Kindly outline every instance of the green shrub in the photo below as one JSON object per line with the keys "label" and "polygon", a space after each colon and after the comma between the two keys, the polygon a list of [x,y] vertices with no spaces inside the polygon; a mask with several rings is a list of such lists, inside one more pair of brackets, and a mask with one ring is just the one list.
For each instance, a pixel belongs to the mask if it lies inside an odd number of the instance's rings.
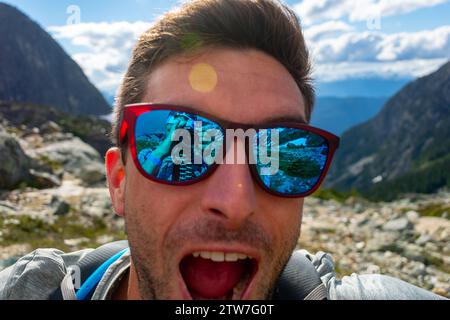
{"label": "green shrub", "polygon": [[319,176],[321,172],[320,166],[317,162],[310,158],[302,158],[296,161],[292,161],[291,159],[287,159],[280,156],[280,170],[291,176],[301,177],[307,179],[313,178]]}
{"label": "green shrub", "polygon": [[342,203],[346,200],[351,197],[360,198],[362,198],[362,194],[358,193],[356,189],[352,189],[351,191],[347,192],[342,192],[332,189],[326,189],[320,188],[312,195],[315,197],[324,200],[334,200],[338,202]]}

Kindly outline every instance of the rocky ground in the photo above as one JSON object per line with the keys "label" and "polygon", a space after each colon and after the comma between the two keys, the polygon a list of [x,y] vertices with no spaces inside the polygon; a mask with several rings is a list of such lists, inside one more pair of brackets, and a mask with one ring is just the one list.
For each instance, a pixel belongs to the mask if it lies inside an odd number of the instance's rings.
{"label": "rocky ground", "polygon": [[0,191],[0,219],[0,270],[8,265],[18,257],[40,247],[53,247],[68,251],[73,251],[87,247],[95,247],[107,242],[125,238],[123,220],[113,214],[105,179],[105,172],[102,158],[97,150],[53,121],[48,121],[37,127],[23,125],[17,126],[1,115],[6,110],[0,110]]}
{"label": "rocky ground", "polygon": [[448,218],[450,214],[450,193],[444,191],[431,195],[412,195],[401,200],[388,203],[372,203],[360,199],[350,198],[342,203],[331,200],[326,200],[310,197],[305,202],[302,232],[298,246],[314,252],[320,250],[331,253],[336,263],[337,271],[340,276],[348,275],[354,272],[361,274],[368,273],[381,273],[394,276],[421,287],[425,288],[443,296],[450,297],[450,222]]}
{"label": "rocky ground", "polygon": [[[0,270],[14,262],[20,256],[40,247],[53,247],[68,251],[89,247],[95,247],[107,242],[125,238],[123,220],[114,215],[104,177],[104,170],[100,154],[93,148],[71,133],[64,132],[58,124],[50,121],[39,128],[15,127],[0,117],[0,189],[9,190],[0,192]],[[337,272],[340,277],[354,273],[381,273],[394,276],[450,298],[450,191],[443,191],[432,195],[410,195],[401,200],[388,203],[372,203],[359,198],[350,198],[340,201],[308,197],[305,202],[302,232],[298,246],[313,252],[320,250],[331,253],[336,263]]]}

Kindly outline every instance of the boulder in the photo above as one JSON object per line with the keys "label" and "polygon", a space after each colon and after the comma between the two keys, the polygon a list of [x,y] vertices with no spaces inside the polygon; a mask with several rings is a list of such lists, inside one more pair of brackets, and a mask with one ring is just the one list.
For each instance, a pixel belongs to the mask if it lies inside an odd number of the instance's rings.
{"label": "boulder", "polygon": [[67,171],[83,181],[87,185],[91,185],[104,180],[105,178],[105,170],[99,153],[95,149],[78,138],[75,137],[69,140],[52,143],[42,148],[37,149],[36,153],[41,156],[44,156],[54,162],[58,163]]}
{"label": "boulder", "polygon": [[432,237],[430,235],[426,234],[423,234],[419,236],[420,237],[416,239],[415,243],[418,245],[423,246],[427,243],[431,241],[432,241]]}
{"label": "boulder", "polygon": [[11,189],[19,185],[23,181],[28,181],[30,178],[29,172],[30,164],[30,160],[25,154],[17,140],[10,135],[4,132],[0,132],[0,189]]}
{"label": "boulder", "polygon": [[365,246],[365,250],[368,252],[379,251],[387,251],[398,252],[402,250],[398,243],[399,234],[395,232],[376,232],[369,238]]}
{"label": "boulder", "polygon": [[395,231],[400,232],[414,228],[410,221],[406,218],[399,218],[397,219],[392,220],[388,221],[383,227],[383,230],[388,231]]}
{"label": "boulder", "polygon": [[420,217],[419,213],[413,210],[411,210],[406,213],[406,218],[413,223],[417,222],[417,221]]}
{"label": "boulder", "polygon": [[53,215],[60,216],[65,215],[69,213],[71,208],[70,204],[60,198],[56,196],[53,196],[51,200],[50,207],[54,210],[52,210]]}
{"label": "boulder", "polygon": [[61,180],[56,176],[50,173],[41,171],[37,171],[33,169],[30,169],[30,176],[33,182],[33,185],[37,186],[40,188],[51,188],[56,187],[61,185]]}
{"label": "boulder", "polygon": [[103,164],[99,162],[91,162],[85,166],[80,170],[78,170],[78,177],[87,185],[93,185],[97,183],[105,180],[105,169]]}
{"label": "boulder", "polygon": [[61,127],[58,124],[53,121],[48,121],[41,126],[40,130],[42,134],[50,134],[61,133],[62,131]]}
{"label": "boulder", "polygon": [[426,234],[430,235],[433,240],[439,241],[443,241],[447,242],[450,234],[450,222],[449,220],[437,217],[421,217],[415,226],[415,229],[421,234]]}
{"label": "boulder", "polygon": [[16,213],[16,206],[10,202],[0,201],[0,217],[2,216],[11,215]]}

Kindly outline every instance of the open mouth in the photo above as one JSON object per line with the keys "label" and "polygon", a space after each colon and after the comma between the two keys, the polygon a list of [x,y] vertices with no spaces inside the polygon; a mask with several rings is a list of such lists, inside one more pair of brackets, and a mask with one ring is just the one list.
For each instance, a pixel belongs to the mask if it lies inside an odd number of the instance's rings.
{"label": "open mouth", "polygon": [[240,300],[246,297],[249,293],[249,288],[256,273],[258,268],[258,263],[256,259],[243,253],[206,251],[197,251],[185,256],[180,263],[180,272],[190,296],[194,300],[207,300],[211,299],[218,300]]}

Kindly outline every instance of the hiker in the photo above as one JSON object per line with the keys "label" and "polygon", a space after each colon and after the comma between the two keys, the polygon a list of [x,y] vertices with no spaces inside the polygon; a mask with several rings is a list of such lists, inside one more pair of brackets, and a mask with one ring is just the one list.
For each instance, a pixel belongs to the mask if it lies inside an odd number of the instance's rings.
{"label": "hiker", "polygon": [[[106,153],[107,181],[115,213],[125,219],[128,241],[109,244],[100,248],[67,253],[54,249],[38,249],[0,273],[0,299],[90,299],[94,300],[177,299],[436,299],[443,298],[398,279],[381,275],[354,275],[337,280],[330,254],[294,251],[300,234],[304,199],[315,191],[323,180],[339,143],[339,138],[324,130],[309,126],[315,97],[310,77],[310,60],[298,19],[292,10],[278,1],[264,0],[193,0],[165,15],[140,37],[118,94],[113,131],[115,146]],[[227,149],[224,140],[214,145],[224,148],[227,154],[245,154],[245,163],[222,164],[214,162],[185,174],[181,168],[172,174],[157,176],[152,167],[146,169],[136,143],[138,131],[150,137],[167,124],[166,114],[190,114],[214,132],[227,133],[227,129],[255,130],[254,140],[235,138]],[[275,139],[268,145],[280,161],[272,170],[265,170],[270,162],[261,162],[263,148],[253,148],[256,142],[264,141],[265,131],[260,129],[272,129],[270,139],[278,137],[279,150]],[[219,148],[209,153],[216,161]],[[209,155],[206,147],[202,155]]]}

